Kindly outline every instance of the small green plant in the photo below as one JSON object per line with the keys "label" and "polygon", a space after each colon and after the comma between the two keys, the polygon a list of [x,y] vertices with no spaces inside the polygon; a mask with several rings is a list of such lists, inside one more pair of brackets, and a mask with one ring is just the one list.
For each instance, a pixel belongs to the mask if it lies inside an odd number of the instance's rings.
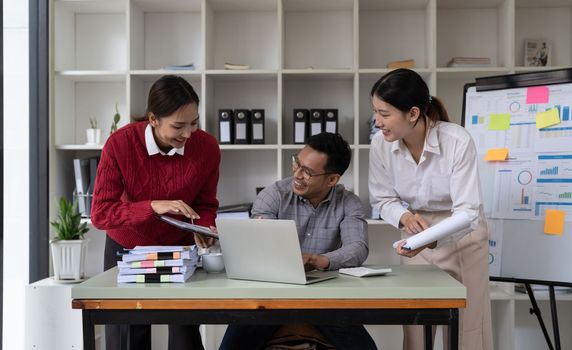
{"label": "small green plant", "polygon": [[89,124],[91,129],[97,129],[97,119],[94,117],[89,119]]}
{"label": "small green plant", "polygon": [[116,111],[115,115],[114,115],[112,124],[111,125],[110,134],[117,130],[117,126],[121,116],[120,115],[118,109],[117,102],[115,106]]}
{"label": "small green plant", "polygon": [[71,202],[62,197],[59,201],[58,215],[56,221],[50,222],[56,234],[56,240],[74,240],[83,239],[83,235],[89,230],[86,223],[81,223],[81,215],[77,209],[77,203],[75,200]]}

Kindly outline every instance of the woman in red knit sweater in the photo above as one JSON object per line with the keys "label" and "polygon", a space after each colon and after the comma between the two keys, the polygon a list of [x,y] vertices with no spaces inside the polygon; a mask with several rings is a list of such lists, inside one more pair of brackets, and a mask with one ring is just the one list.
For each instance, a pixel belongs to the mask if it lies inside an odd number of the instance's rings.
{"label": "woman in red knit sweater", "polygon": [[[104,270],[115,267],[118,259],[116,252],[139,245],[189,245],[195,242],[201,246],[210,246],[212,241],[175,228],[157,219],[157,214],[179,215],[193,220],[196,224],[213,227],[218,205],[216,190],[219,176],[220,152],[216,139],[198,128],[199,116],[198,112],[199,98],[189,83],[179,76],[164,76],[154,83],[150,90],[145,120],[129,124],[110,135],[102,151],[101,158],[98,168],[92,206],[92,222],[95,227],[107,233],[104,257]],[[106,326],[106,349],[151,349],[151,326],[140,325],[134,326]],[[203,349],[198,325],[189,326],[169,325],[169,350],[184,349]]]}

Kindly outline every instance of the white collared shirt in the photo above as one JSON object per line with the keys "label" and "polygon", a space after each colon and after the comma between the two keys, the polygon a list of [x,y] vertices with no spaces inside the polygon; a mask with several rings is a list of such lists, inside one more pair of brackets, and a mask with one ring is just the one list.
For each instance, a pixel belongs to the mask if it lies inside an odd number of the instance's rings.
{"label": "white collared shirt", "polygon": [[167,153],[163,152],[158,146],[154,138],[152,130],[152,126],[148,123],[145,130],[145,141],[148,153],[150,156],[154,155],[158,153],[162,155],[172,156],[175,154],[184,155],[184,146],[180,148],[173,148]]}
{"label": "white collared shirt", "polygon": [[428,132],[418,165],[414,160],[410,152],[402,140],[391,142],[385,141],[382,133],[378,132],[371,142],[369,165],[369,184],[370,202],[384,220],[398,228],[400,217],[410,209],[414,211],[454,211],[465,211],[473,220],[473,226],[478,222],[477,218],[482,214],[482,198],[477,167],[477,154],[475,145],[469,133],[462,127],[456,124],[447,122],[438,122]]}

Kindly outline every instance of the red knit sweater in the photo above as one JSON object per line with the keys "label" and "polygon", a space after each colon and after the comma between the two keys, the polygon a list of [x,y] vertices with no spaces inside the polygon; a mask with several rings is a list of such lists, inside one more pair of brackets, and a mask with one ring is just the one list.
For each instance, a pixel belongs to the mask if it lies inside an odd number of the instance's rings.
{"label": "red knit sweater", "polygon": [[[200,129],[194,132],[185,144],[184,155],[165,156],[158,153],[149,157],[145,142],[145,130],[147,121],[128,124],[111,135],[103,148],[97,174],[92,205],[91,219],[94,226],[101,230],[105,230],[112,239],[126,248],[132,248],[137,245],[188,245],[194,242],[192,233],[178,229],[157,219],[150,205],[152,200],[182,200],[197,212],[200,218],[194,223],[205,226],[214,225],[218,203],[216,196],[217,185],[219,176],[220,150],[215,138]],[[187,221],[184,215],[176,218]]]}

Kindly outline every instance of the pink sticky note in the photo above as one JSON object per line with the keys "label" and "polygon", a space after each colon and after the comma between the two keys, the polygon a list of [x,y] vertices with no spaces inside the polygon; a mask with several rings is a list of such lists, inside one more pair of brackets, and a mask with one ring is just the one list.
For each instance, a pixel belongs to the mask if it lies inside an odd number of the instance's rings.
{"label": "pink sticky note", "polygon": [[537,86],[535,87],[531,87],[527,88],[526,104],[541,104],[548,103],[549,99],[549,88],[546,86]]}

